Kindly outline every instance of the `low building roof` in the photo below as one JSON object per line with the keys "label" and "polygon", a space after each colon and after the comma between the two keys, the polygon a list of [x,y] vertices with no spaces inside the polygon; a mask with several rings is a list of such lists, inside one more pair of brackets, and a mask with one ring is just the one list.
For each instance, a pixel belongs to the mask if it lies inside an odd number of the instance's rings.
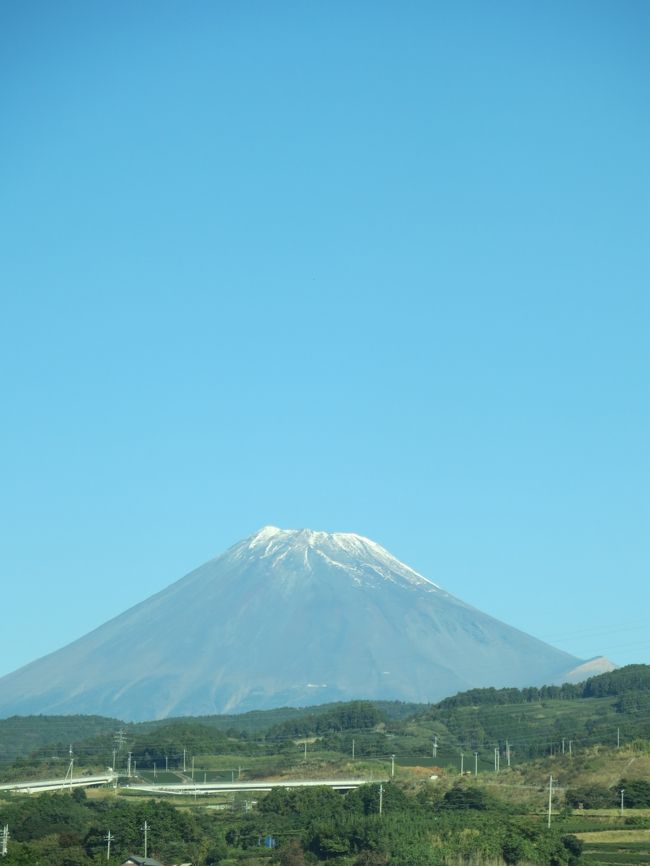
{"label": "low building roof", "polygon": [[153,858],[146,858],[135,855],[130,855],[124,862],[122,866],[145,866],[164,866],[161,862]]}

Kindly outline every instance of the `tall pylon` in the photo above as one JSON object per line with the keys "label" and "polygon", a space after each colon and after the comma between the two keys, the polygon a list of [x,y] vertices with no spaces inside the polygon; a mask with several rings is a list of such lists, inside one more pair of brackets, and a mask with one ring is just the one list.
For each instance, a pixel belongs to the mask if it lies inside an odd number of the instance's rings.
{"label": "tall pylon", "polygon": [[123,729],[121,727],[116,733],[113,738],[115,742],[118,751],[120,752],[126,741],[126,735]]}

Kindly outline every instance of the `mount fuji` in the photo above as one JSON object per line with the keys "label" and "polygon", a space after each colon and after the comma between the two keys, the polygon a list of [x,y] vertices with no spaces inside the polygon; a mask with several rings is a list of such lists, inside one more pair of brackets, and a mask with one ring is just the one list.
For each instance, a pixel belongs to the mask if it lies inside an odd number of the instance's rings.
{"label": "mount fuji", "polygon": [[[461,601],[392,556],[377,543],[355,534],[289,530],[267,526],[161,591],[74,642],[0,679],[0,714],[63,713],[94,713],[132,720],[231,712],[361,698],[429,702],[472,687],[533,685],[568,680],[585,662],[499,621]],[[613,667],[604,658],[590,664],[589,674]]]}

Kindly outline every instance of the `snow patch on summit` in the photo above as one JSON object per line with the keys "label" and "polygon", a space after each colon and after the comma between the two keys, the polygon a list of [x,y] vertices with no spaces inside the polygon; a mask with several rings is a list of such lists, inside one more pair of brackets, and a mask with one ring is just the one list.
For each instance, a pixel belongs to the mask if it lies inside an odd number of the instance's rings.
{"label": "snow patch on summit", "polygon": [[247,539],[231,549],[230,553],[238,559],[270,559],[272,568],[277,568],[281,563],[287,568],[292,561],[307,573],[312,573],[316,562],[309,557],[312,552],[329,566],[349,572],[355,584],[367,583],[372,572],[382,580],[405,586],[416,587],[428,592],[442,592],[439,586],[397,559],[379,544],[363,536],[352,533],[315,531],[308,529],[290,530],[269,525],[262,528]]}
{"label": "snow patch on summit", "polygon": [[[319,549],[315,549],[315,553],[326,561],[330,565],[336,568],[346,570],[346,566],[338,562],[330,557],[323,551]],[[283,557],[286,554],[282,554]]]}

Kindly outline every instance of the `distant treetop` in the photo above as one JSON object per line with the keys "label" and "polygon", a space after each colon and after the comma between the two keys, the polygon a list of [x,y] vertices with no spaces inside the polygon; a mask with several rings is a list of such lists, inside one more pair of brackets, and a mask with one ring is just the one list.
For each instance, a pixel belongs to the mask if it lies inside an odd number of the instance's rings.
{"label": "distant treetop", "polygon": [[440,701],[436,706],[440,709],[449,709],[466,706],[527,703],[537,701],[555,699],[573,699],[615,696],[639,690],[650,690],[650,665],[640,664],[633,664],[592,677],[581,683],[575,684],[550,685],[538,687],[514,688],[487,688],[471,689]]}

